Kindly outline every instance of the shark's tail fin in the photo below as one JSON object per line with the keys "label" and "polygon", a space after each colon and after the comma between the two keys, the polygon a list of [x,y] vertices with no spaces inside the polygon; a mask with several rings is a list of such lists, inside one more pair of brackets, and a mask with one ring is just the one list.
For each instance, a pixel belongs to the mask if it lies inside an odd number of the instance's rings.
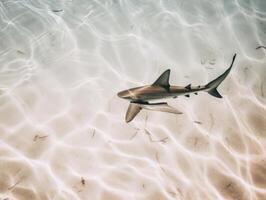
{"label": "shark's tail fin", "polygon": [[208,89],[207,92],[211,95],[218,98],[222,98],[222,97],[217,90],[217,88],[225,78],[226,78],[230,71],[232,67],[236,57],[236,54],[234,54],[230,67],[221,75],[217,78],[207,84],[206,87]]}

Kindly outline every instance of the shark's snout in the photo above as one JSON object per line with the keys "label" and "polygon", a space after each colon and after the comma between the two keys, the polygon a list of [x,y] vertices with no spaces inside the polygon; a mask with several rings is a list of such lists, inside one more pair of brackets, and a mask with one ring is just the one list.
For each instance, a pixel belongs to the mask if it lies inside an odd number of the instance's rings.
{"label": "shark's snout", "polygon": [[118,96],[119,97],[125,99],[130,99],[130,94],[128,90],[123,90],[125,91],[122,91],[117,94]]}

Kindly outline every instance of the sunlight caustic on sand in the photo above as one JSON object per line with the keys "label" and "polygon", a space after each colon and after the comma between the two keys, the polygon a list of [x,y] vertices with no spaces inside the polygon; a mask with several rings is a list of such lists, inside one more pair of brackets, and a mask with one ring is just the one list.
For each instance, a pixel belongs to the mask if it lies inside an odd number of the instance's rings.
{"label": "sunlight caustic on sand", "polygon": [[[0,0],[0,7],[0,165],[0,200],[169,200],[266,200],[266,36],[266,1],[262,0],[175,0],[155,1],[105,0],[101,1],[87,0]],[[160,74],[167,69],[171,69],[170,84],[184,86],[189,84],[196,85],[204,85],[227,69],[235,52],[237,57],[231,72],[219,88],[222,99],[215,98],[204,92],[189,97],[180,97],[168,100],[168,104],[184,113],[178,115],[143,110],[131,123],[125,123],[125,115],[129,102],[117,97],[118,92],[125,89],[153,83]]]}

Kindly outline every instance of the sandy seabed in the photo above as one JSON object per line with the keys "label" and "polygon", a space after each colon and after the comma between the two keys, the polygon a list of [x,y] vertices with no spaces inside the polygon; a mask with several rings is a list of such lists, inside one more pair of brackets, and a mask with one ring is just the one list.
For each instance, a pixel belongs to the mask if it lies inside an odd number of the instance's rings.
{"label": "sandy seabed", "polygon": [[[266,45],[266,0],[151,0],[145,1],[131,0],[104,0],[100,1],[82,0],[0,0],[0,7],[0,200],[172,200],[266,200],[266,51],[263,47],[256,50],[258,45]],[[171,69],[170,83],[174,85],[204,84],[221,74],[229,66],[234,53],[238,54],[231,73],[218,89],[225,98],[217,99],[205,93],[169,100],[170,105],[182,111],[182,116],[159,112],[143,111],[128,125],[124,120],[128,102],[117,97],[117,92],[124,89],[152,83],[165,69]]]}

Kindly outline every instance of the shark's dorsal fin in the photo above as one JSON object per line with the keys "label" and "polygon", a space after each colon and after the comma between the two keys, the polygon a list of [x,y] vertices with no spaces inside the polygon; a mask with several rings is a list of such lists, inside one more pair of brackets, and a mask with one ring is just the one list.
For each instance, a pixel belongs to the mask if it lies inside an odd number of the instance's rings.
{"label": "shark's dorsal fin", "polygon": [[170,73],[170,69],[167,70],[161,74],[159,78],[151,85],[156,86],[160,86],[165,88],[169,88],[170,86],[169,81]]}

